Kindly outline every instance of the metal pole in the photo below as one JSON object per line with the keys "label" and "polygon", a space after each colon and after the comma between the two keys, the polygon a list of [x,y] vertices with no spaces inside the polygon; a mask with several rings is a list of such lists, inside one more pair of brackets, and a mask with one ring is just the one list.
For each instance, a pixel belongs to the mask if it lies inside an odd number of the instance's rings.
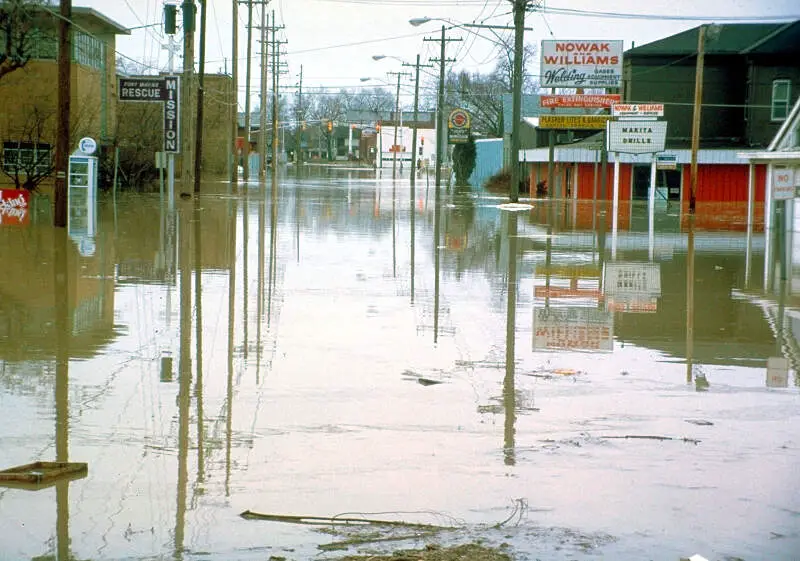
{"label": "metal pole", "polygon": [[524,39],[524,25],[526,0],[515,0],[513,10],[515,34],[512,85],[512,122],[511,145],[511,179],[510,198],[511,202],[519,202],[519,185],[520,179],[519,160],[520,138],[521,102],[523,45]]}
{"label": "metal pole", "polygon": [[267,89],[266,85],[267,81],[267,48],[266,8],[262,3],[261,12],[261,25],[260,29],[261,33],[261,56],[260,60],[261,68],[260,93],[259,136],[259,153],[260,157],[259,174],[259,178],[265,178],[266,172],[266,155],[267,157],[266,142],[267,136],[266,129],[267,115],[266,111]]}

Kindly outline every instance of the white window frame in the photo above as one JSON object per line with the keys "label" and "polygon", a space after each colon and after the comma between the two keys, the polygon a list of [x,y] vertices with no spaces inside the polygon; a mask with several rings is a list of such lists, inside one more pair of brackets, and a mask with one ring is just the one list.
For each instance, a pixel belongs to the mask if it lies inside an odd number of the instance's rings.
{"label": "white window frame", "polygon": [[[51,145],[47,143],[11,142],[5,141],[2,146],[3,152],[2,165],[6,173],[11,174],[27,175],[27,169],[32,161],[37,173],[46,173],[50,167],[53,154],[53,150]],[[28,162],[23,164],[23,158]]]}
{"label": "white window frame", "polygon": [[[787,79],[777,79],[772,81],[771,112],[771,121],[783,121],[788,117],[790,109],[791,89],[791,80]],[[777,97],[776,92],[781,88],[785,88],[785,97]]]}

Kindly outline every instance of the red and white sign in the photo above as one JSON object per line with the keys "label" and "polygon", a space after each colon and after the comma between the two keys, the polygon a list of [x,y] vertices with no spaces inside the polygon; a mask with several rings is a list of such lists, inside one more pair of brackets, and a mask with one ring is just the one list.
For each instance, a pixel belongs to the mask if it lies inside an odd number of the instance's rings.
{"label": "red and white sign", "polygon": [[585,95],[542,95],[540,98],[540,105],[544,108],[608,108],[621,100],[621,96],[617,94],[587,94]]}
{"label": "red and white sign", "polygon": [[9,225],[26,225],[29,221],[29,193],[27,190],[5,189],[0,189],[0,226]]}
{"label": "red and white sign", "polygon": [[615,88],[620,87],[622,75],[623,41],[543,40],[541,50],[541,86],[547,88],[576,87],[592,87]]}
{"label": "red and white sign", "polygon": [[772,175],[772,196],[773,200],[786,200],[793,199],[795,195],[795,170],[791,168],[774,168]]}
{"label": "red and white sign", "polygon": [[611,106],[611,112],[612,116],[623,117],[662,117],[664,114],[664,104],[660,103],[642,104],[625,104],[617,103]]}

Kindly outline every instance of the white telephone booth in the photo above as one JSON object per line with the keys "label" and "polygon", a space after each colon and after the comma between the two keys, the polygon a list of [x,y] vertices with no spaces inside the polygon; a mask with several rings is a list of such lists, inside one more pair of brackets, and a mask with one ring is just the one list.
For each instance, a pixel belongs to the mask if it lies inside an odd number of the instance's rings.
{"label": "white telephone booth", "polygon": [[80,141],[78,150],[69,156],[68,179],[68,234],[78,245],[79,252],[85,256],[93,255],[95,246],[94,237],[96,232],[97,216],[97,190],[98,158],[92,155],[96,152],[96,142],[90,138],[84,138]]}

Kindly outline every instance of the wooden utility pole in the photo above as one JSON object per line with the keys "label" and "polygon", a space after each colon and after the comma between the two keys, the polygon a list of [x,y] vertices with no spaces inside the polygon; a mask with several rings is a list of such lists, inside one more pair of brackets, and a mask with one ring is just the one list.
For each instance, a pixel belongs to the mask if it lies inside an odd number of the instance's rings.
{"label": "wooden utility pole", "polygon": [[[403,66],[411,66],[415,67],[415,88],[414,99],[413,120],[414,122],[412,136],[412,153],[410,183],[412,188],[412,210],[413,208],[414,188],[416,183],[417,163],[417,131],[419,118],[418,113],[419,89],[419,72],[421,67],[432,68],[432,65],[420,65],[420,55],[416,56],[416,64],[403,63]],[[413,276],[412,281],[413,284]]]}
{"label": "wooden utility pole", "polygon": [[266,134],[267,118],[267,110],[266,106],[267,96],[267,81],[268,77],[267,68],[267,57],[268,53],[267,34],[267,21],[266,8],[262,4],[261,15],[261,38],[260,42],[261,48],[261,56],[260,60],[261,68],[260,93],[259,146],[260,161],[259,174],[260,178],[265,178],[266,172],[266,157],[267,153],[266,146],[267,132]]}
{"label": "wooden utility pole", "polygon": [[[441,166],[443,159],[443,152],[446,146],[446,141],[444,129],[444,96],[445,64],[448,62],[445,56],[446,43],[452,41],[461,41],[461,38],[446,38],[446,27],[442,25],[440,39],[424,37],[424,41],[440,41],[440,57],[438,60],[440,68],[437,101],[436,146],[436,158],[435,181],[437,200],[438,204],[439,189],[441,182]],[[434,61],[438,59],[430,59]]]}
{"label": "wooden utility pole", "polygon": [[280,46],[287,42],[277,40],[277,32],[285,27],[283,26],[277,26],[274,9],[272,12],[272,24],[269,29],[272,33],[271,47],[272,61],[273,96],[272,107],[272,169],[273,177],[277,176],[278,157],[279,109],[279,93],[280,53]]}
{"label": "wooden utility pole", "polygon": [[232,183],[238,183],[238,152],[237,148],[238,130],[238,0],[232,0],[232,91],[231,110],[232,145],[228,147],[231,152],[229,156],[232,160],[230,171],[230,179]]}
{"label": "wooden utility pole", "polygon": [[694,213],[696,209],[697,171],[697,155],[699,147],[702,102],[703,84],[704,56],[706,25],[700,25],[698,32],[698,50],[696,66],[694,101],[691,144],[690,192],[689,201],[689,212]]}
{"label": "wooden utility pole", "polygon": [[192,142],[194,138],[194,118],[190,117],[194,114],[195,87],[194,82],[194,32],[195,10],[194,0],[184,0],[182,5],[184,28],[184,58],[183,67],[184,73],[182,99],[182,124],[183,128],[182,143],[182,183],[186,189],[192,183],[193,161],[193,149]]}
{"label": "wooden utility pole", "polygon": [[251,62],[252,48],[252,31],[253,17],[252,12],[253,0],[246,0],[248,13],[247,28],[246,63],[245,107],[245,121],[243,159],[243,177],[246,183],[249,179],[249,163],[250,141],[251,116],[250,111]]}
{"label": "wooden utility pole", "polygon": [[392,178],[396,179],[397,158],[398,146],[398,130],[399,122],[403,120],[400,117],[400,106],[399,102],[400,88],[400,83],[402,75],[410,76],[410,74],[402,72],[388,72],[387,74],[397,76],[396,99],[396,103],[394,119],[394,136],[392,149],[393,153],[393,159]]}
{"label": "wooden utility pole", "polygon": [[54,190],[54,227],[67,227],[67,182],[70,128],[71,67],[71,34],[72,0],[61,0],[60,7],[58,50],[58,117],[55,162],[55,168],[56,174]]}
{"label": "wooden utility pole", "polygon": [[200,34],[199,59],[197,99],[196,122],[196,133],[194,159],[194,193],[198,194],[200,190],[202,163],[203,126],[204,94],[204,78],[206,19],[206,11],[207,0],[200,0],[201,11]]}
{"label": "wooden utility pole", "polygon": [[295,160],[298,167],[302,162],[303,156],[302,151],[303,125],[304,121],[303,117],[302,96],[303,74],[303,66],[301,65],[300,70],[297,109],[296,139],[295,144]]}
{"label": "wooden utility pole", "polygon": [[[518,202],[519,196],[520,170],[519,165],[521,106],[521,93],[523,81],[522,70],[525,14],[529,0],[514,0],[513,10],[514,28],[515,32],[512,83],[512,122],[511,145],[511,170],[510,202]],[[553,188],[552,183],[548,188]]]}

